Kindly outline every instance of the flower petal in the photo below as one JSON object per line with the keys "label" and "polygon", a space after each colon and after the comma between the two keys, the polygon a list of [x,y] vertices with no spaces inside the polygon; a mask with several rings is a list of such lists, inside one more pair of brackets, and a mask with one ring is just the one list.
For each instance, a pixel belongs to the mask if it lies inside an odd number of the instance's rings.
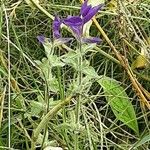
{"label": "flower petal", "polygon": [[90,18],[91,20],[93,16],[97,14],[96,13],[103,7],[103,4],[101,4],[99,5],[94,7],[89,10],[86,16],[83,17],[83,22],[84,24],[90,20]]}
{"label": "flower petal", "polygon": [[57,39],[61,37],[60,34],[60,32],[59,32],[62,21],[61,20],[58,16],[55,16],[52,27],[53,29],[53,37]]}
{"label": "flower petal", "polygon": [[38,41],[43,44],[45,41],[45,37],[42,35],[38,36],[37,37]]}
{"label": "flower petal", "polygon": [[81,13],[82,17],[85,17],[92,8],[92,6],[90,5],[88,6],[84,9],[83,10]]}
{"label": "flower petal", "polygon": [[81,7],[81,8],[80,12],[84,12],[83,11],[88,5],[87,6],[88,1],[86,0],[85,0]]}
{"label": "flower petal", "polygon": [[83,4],[81,8],[80,13],[82,16],[82,17],[86,16],[86,15],[92,7],[91,5],[87,5],[87,2],[89,1],[86,0]]}
{"label": "flower petal", "polygon": [[63,23],[66,24],[66,25],[71,27],[72,26],[81,26],[82,24],[82,19],[78,16],[70,16],[63,20]]}
{"label": "flower petal", "polygon": [[103,40],[97,37],[90,37],[88,38],[82,38],[82,42],[85,43],[99,43]]}
{"label": "flower petal", "polygon": [[82,27],[83,23],[81,18],[78,16],[70,16],[66,19],[64,19],[63,23],[69,27],[70,27],[70,28],[73,32],[74,33],[76,38],[78,39],[82,34]]}

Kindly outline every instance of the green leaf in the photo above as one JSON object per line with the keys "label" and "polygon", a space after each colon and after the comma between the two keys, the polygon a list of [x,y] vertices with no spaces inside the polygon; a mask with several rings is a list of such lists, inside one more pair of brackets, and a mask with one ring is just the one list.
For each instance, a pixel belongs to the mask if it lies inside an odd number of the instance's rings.
{"label": "green leaf", "polygon": [[78,65],[76,64],[78,64],[78,60],[79,54],[76,53],[76,51],[69,51],[68,53],[62,56],[62,61],[67,64],[71,66],[75,69],[77,70],[78,69]]}
{"label": "green leaf", "polygon": [[35,116],[38,116],[40,112],[42,112],[44,109],[45,111],[46,105],[43,104],[45,103],[41,103],[36,101],[31,101],[30,106],[31,104],[31,114]]}
{"label": "green leaf", "polygon": [[56,66],[61,66],[61,67],[65,65],[63,64],[65,63],[61,62],[60,58],[55,55],[49,55],[49,59],[45,58],[42,59],[42,61],[36,60],[38,61],[35,61],[39,66],[41,70],[40,75],[43,79],[44,81],[46,78],[49,88],[50,91],[57,92],[59,89],[59,84],[57,78],[55,78],[55,77],[52,73],[52,68]]}
{"label": "green leaf", "polygon": [[46,55],[48,58],[51,53],[53,48],[52,47],[52,43],[47,41],[49,40],[47,38],[46,41],[43,45],[45,50]]}
{"label": "green leaf", "polygon": [[[43,58],[42,61],[36,60],[35,62],[37,63],[41,70],[40,69],[41,73],[40,71],[40,75],[44,80],[46,77],[47,81],[48,79],[52,79],[52,75],[51,70],[52,69],[49,63],[49,60],[47,58]],[[44,76],[43,74],[44,72]]]}
{"label": "green leaf", "polygon": [[59,84],[57,78],[53,77],[53,78],[47,80],[49,88],[50,91],[57,92],[59,91]]}
{"label": "green leaf", "polygon": [[91,66],[90,67],[90,62],[88,60],[84,60],[82,64],[82,68],[80,69],[82,69],[82,73],[83,73],[89,77],[87,78],[91,78],[89,79],[94,78],[98,78],[99,77],[97,73],[96,73],[94,68]]}
{"label": "green leaf", "polygon": [[102,87],[104,91],[104,92],[107,96],[107,100],[113,112],[117,119],[121,121],[138,134],[139,134],[138,124],[137,121],[135,112],[131,102],[130,101],[125,91],[119,84],[117,81],[111,78],[105,76],[101,78],[98,82]]}
{"label": "green leaf", "polygon": [[61,58],[56,55],[51,55],[48,57],[49,61],[49,65],[51,65],[53,67],[59,66],[62,67],[65,65],[60,59]]}

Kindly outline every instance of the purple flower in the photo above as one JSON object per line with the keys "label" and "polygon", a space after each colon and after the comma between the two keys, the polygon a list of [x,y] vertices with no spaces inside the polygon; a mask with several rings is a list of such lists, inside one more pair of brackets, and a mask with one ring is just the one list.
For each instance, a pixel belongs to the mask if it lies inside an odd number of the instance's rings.
{"label": "purple flower", "polygon": [[83,23],[82,19],[78,16],[70,16],[65,19],[63,21],[64,24],[70,27],[73,32],[74,33],[75,33],[76,38],[79,39],[80,35],[81,37]]}
{"label": "purple flower", "polygon": [[[59,39],[61,37],[60,32],[59,32],[62,21],[61,20],[58,16],[55,16],[52,26],[53,34],[53,38],[55,39]],[[47,40],[46,39],[42,34],[41,36],[37,36],[37,40],[38,39],[40,43],[45,44],[43,43]]]}
{"label": "purple flower", "polygon": [[53,38],[57,39],[61,37],[59,30],[60,30],[60,27],[62,23],[61,19],[57,16],[55,16],[52,27],[53,31]]}
{"label": "purple flower", "polygon": [[91,20],[94,15],[96,15],[97,12],[102,8],[103,4],[93,7],[92,6],[87,4],[89,2],[86,0],[81,7],[80,14],[80,16],[70,16],[63,20],[63,23],[68,26],[69,26],[71,30],[72,30],[75,35],[76,38],[84,43],[86,42],[89,43],[98,43],[102,40],[95,37],[88,38],[84,38],[82,37],[83,35],[83,28],[84,24],[88,22],[90,20]]}
{"label": "purple flower", "polygon": [[68,16],[67,18],[63,20],[66,25],[71,26],[81,26],[82,24],[82,19],[78,16]]}

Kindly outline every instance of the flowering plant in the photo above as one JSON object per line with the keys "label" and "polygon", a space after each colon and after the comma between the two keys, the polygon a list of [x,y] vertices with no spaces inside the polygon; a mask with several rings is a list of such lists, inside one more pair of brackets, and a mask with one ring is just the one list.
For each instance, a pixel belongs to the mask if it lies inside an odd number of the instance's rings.
{"label": "flowering plant", "polygon": [[[55,16],[52,27],[53,35],[53,40],[46,38],[42,35],[37,37],[40,43],[42,43],[45,49],[46,54],[47,58],[43,58],[41,62],[37,61],[38,64],[41,70],[41,75],[43,79],[46,79],[49,91],[55,93],[60,94],[60,99],[64,100],[65,96],[75,95],[77,96],[76,115],[76,129],[74,129],[78,131],[80,127],[80,104],[82,99],[81,95],[92,83],[92,79],[96,79],[99,78],[98,74],[96,73],[94,68],[90,65],[90,61],[83,57],[86,52],[93,48],[92,46],[96,47],[95,46],[95,44],[100,43],[101,39],[97,37],[85,37],[83,33],[83,29],[85,24],[92,19],[97,12],[101,9],[103,5],[102,4],[97,6],[93,7],[90,5],[88,5],[88,1],[86,0],[83,4],[81,8],[80,13],[78,16],[69,16],[66,18],[61,19],[57,16]],[[72,50],[60,56],[56,55],[54,48],[59,46],[60,45],[68,42],[74,38],[66,38],[62,37],[60,30],[62,24],[66,25],[72,32],[77,42],[78,47],[77,45],[76,51]],[[74,69],[74,77],[71,81],[73,82],[68,84],[64,84],[64,81],[62,81],[61,74],[61,67],[70,66]],[[55,68],[57,73],[54,73],[54,66]],[[64,89],[68,90],[64,92]],[[64,97],[64,93],[68,93],[65,95]],[[76,147],[78,147],[77,144],[76,142]],[[64,87],[67,85],[67,88]],[[78,134],[75,135],[78,137]]]}

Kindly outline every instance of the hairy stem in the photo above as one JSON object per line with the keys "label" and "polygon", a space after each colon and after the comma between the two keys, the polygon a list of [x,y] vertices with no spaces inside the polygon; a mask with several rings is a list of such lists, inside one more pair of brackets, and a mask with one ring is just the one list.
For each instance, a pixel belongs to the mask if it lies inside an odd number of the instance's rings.
{"label": "hairy stem", "polygon": [[[77,101],[76,110],[76,123],[77,127],[76,125],[77,129],[76,128],[77,132],[76,130],[75,140],[75,150],[78,150],[79,149],[78,142],[78,134],[80,119],[80,106],[81,98],[81,94],[79,93]],[[79,55],[78,60],[78,83],[79,89],[81,92],[82,80],[82,61],[83,61],[81,49],[82,47],[81,41],[77,44],[79,45],[78,52]]]}

